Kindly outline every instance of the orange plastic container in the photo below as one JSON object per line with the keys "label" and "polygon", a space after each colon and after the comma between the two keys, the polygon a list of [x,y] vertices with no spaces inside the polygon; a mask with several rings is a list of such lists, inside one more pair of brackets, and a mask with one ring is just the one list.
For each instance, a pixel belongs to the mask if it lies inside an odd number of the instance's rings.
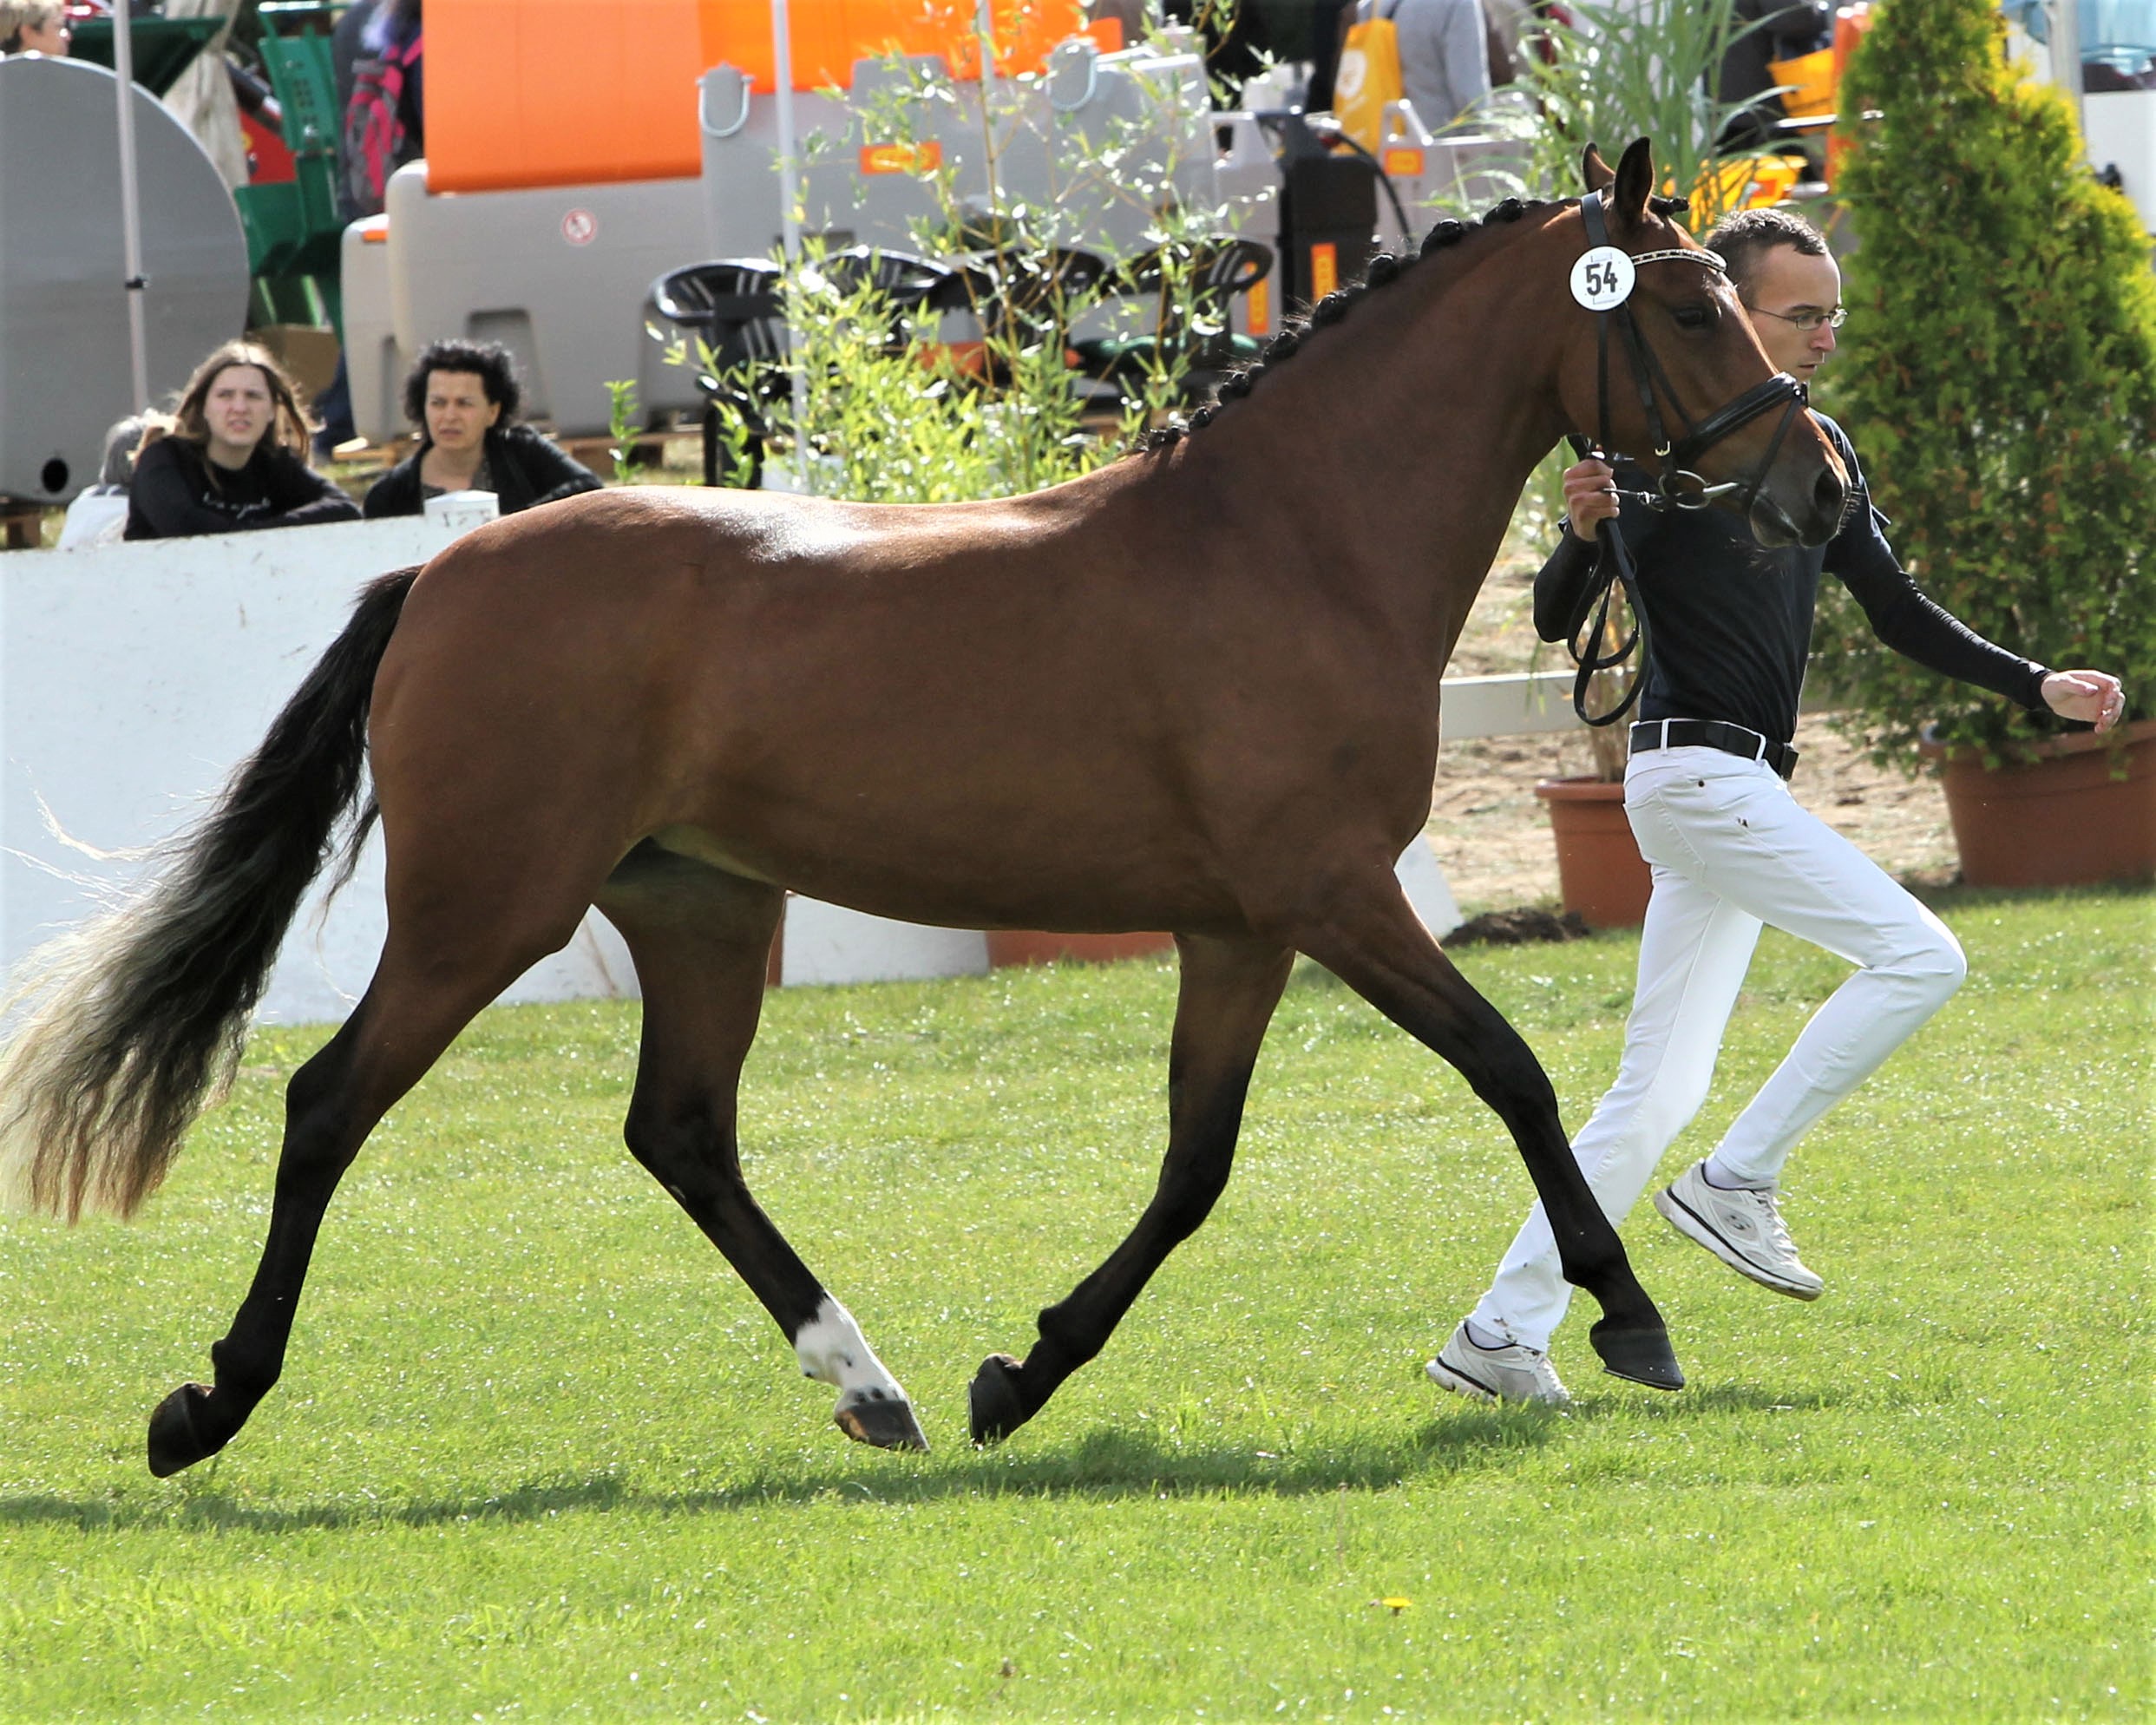
{"label": "orange plastic container", "polygon": [[1785,112],[1790,118],[1816,118],[1834,113],[1834,87],[1838,57],[1832,47],[1791,59],[1769,62],[1768,75],[1776,85],[1786,87],[1781,98]]}
{"label": "orange plastic container", "polygon": [[[620,0],[597,9],[587,0],[462,0],[436,8],[428,20],[426,59],[429,188],[438,193],[693,176],[701,171],[696,80],[722,61],[749,73],[759,94],[775,89],[770,0]],[[893,51],[943,55],[958,77],[978,75],[975,0],[790,0],[793,84],[798,91],[849,86],[854,61]],[[1056,43],[1082,29],[1081,0],[992,0],[999,74],[1007,75],[1039,69]]]}

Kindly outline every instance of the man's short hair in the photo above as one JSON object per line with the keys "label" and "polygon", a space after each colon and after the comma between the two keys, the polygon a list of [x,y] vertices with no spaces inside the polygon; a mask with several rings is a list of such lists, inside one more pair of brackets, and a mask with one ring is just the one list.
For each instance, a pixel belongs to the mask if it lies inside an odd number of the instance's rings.
{"label": "man's short hair", "polygon": [[1829,248],[1822,234],[1800,215],[1775,207],[1740,210],[1726,216],[1701,242],[1724,258],[1731,278],[1740,283],[1746,281],[1764,254],[1778,246],[1788,246],[1806,256],[1827,256]]}

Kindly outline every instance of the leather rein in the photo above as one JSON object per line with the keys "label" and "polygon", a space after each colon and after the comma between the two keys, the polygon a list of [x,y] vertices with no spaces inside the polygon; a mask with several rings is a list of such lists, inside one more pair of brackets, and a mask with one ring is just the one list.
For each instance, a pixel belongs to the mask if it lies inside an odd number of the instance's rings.
{"label": "leather rein", "polygon": [[[1593,305],[1597,319],[1597,442],[1576,435],[1570,439],[1582,459],[1592,455],[1615,464],[1609,454],[1609,337],[1613,322],[1625,347],[1628,367],[1660,468],[1654,492],[1618,492],[1619,499],[1657,509],[1698,510],[1732,493],[1741,493],[1740,508],[1750,510],[1795,418],[1808,404],[1808,385],[1783,371],[1753,386],[1697,423],[1691,423],[1670,380],[1642,334],[1629,308],[1629,278],[1620,297],[1609,305]],[[1576,714],[1591,726],[1613,725],[1631,709],[1644,690],[1649,660],[1647,613],[1638,597],[1636,569],[1615,518],[1598,522],[1596,561],[1576,616],[1568,647],[1577,666],[1572,697]],[[1712,484],[1690,467],[1703,452],[1779,405],[1783,415],[1764,455],[1747,478]],[[1586,698],[1594,675],[1620,666],[1636,647],[1642,662],[1630,688],[1615,709],[1598,716],[1589,712]],[[1686,260],[1727,276],[1726,260],[1712,251],[1686,247],[1622,254],[1633,268],[1651,262]],[[1593,254],[1613,251],[1606,220],[1608,190],[1582,199],[1581,209]],[[1608,653],[1602,652],[1615,592],[1622,587],[1635,619],[1631,633]],[[1687,428],[1674,440],[1668,433],[1659,403],[1664,398]]]}

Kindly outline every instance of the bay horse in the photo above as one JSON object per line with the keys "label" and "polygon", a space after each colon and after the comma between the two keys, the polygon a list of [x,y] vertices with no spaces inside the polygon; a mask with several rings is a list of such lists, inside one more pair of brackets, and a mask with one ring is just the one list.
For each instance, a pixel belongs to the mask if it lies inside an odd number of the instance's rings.
{"label": "bay horse", "polygon": [[[157,1184],[193,1116],[226,1086],[286,926],[355,810],[347,860],[377,812],[385,843],[388,932],[377,969],[350,1019],[293,1074],[261,1263],[204,1384],[182,1385],[150,1416],[148,1466],[165,1477],[222,1449],[279,1377],[310,1255],[336,1186],[372,1129],[495,994],[600,908],[634,955],[644,1017],[626,1142],[750,1285],[858,1441],[926,1446],[906,1392],[750,1196],[736,1143],[736,1092],[787,889],[888,916],[956,927],[1175,930],[1182,974],[1169,1071],[1170,1137],[1157,1191],[1123,1243],[1039,1320],[1029,1353],[986,1360],[968,1391],[974,1440],[1006,1437],[1098,1351],[1150,1277],[1222,1191],[1259,1045],[1300,951],[1455,1066],[1512,1133],[1554,1227],[1566,1276],[1602,1306],[1591,1341],[1614,1374],[1669,1388],[1682,1383],[1664,1324],[1571,1158],[1550,1083],[1522,1038],[1458,973],[1406,902],[1392,865],[1427,818],[1438,739],[1440,675],[1528,476],[1562,433],[1608,412],[1615,446],[1635,449],[1661,407],[1729,402],[1774,377],[1726,279],[1672,220],[1642,139],[1612,169],[1589,149],[1586,200],[1501,206],[1479,225],[1439,224],[1416,257],[1378,259],[1361,286],[1329,296],[1178,435],[1036,495],[946,506],[878,506],[732,491],[608,490],[503,519],[374,584],[252,757],[134,899],[34,954],[32,998],[0,1059],[0,1151],[20,1196],[72,1221],[88,1206],[131,1214]],[[1818,424],[1799,412],[1723,436],[1697,477],[1754,470],[1740,500],[1763,542],[1821,542],[1838,522],[1846,479]],[[1659,380],[1612,391],[1595,318],[1567,287],[1585,252],[1583,206],[1638,266],[1628,308]]]}

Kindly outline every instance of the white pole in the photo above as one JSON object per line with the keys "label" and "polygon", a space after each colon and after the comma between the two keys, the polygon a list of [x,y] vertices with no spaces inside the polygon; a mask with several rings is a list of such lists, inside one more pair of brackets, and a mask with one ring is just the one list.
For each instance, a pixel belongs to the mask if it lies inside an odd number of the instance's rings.
{"label": "white pole", "polygon": [[788,0],[770,0],[774,43],[776,101],[782,218],[783,245],[789,262],[798,257],[801,239],[796,185],[796,121]]}
{"label": "white pole", "polygon": [[144,296],[147,283],[142,269],[139,190],[134,120],[131,23],[128,0],[120,0],[113,10],[125,290],[128,307],[134,412],[140,416],[149,405]]}
{"label": "white pole", "polygon": [[[796,136],[788,0],[771,0],[777,126],[778,134],[779,180],[782,205],[782,244],[789,270],[799,262],[801,235],[796,177]],[[793,361],[790,340],[789,369],[796,436],[792,452],[796,486],[803,492],[813,491],[809,454],[803,431],[807,419],[805,375]]]}
{"label": "white pole", "polygon": [[991,111],[990,95],[996,75],[994,62],[994,25],[992,0],[978,0],[976,13],[976,31],[979,38],[981,56],[980,87],[984,112]]}

